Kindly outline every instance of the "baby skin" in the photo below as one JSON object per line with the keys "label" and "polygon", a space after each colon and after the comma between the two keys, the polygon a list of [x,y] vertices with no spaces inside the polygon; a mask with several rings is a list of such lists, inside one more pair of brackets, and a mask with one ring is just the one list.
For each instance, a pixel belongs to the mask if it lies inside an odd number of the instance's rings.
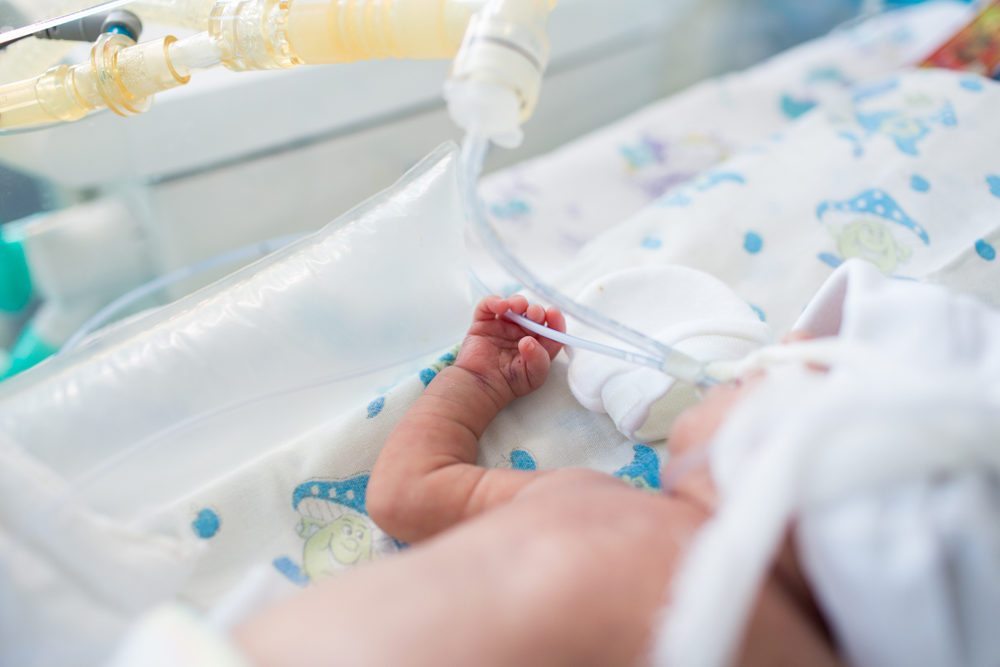
{"label": "baby skin", "polygon": [[[713,513],[714,491],[707,471],[686,476],[670,494],[644,493],[609,475],[586,469],[531,471],[477,467],[478,441],[491,420],[508,404],[542,386],[560,346],[501,317],[509,310],[561,331],[566,327],[560,311],[529,304],[522,296],[503,299],[492,295],[481,302],[454,365],[440,372],[390,434],[368,482],[367,505],[370,516],[385,532],[414,546],[402,554],[353,569],[257,615],[235,631],[236,642],[257,665],[338,665],[617,666],[645,664],[672,576],[698,528]],[[737,661],[744,665],[839,665],[790,549],[786,549],[761,591]],[[674,456],[705,445],[727,412],[753,385],[745,383],[718,387],[678,420],[669,439]]]}

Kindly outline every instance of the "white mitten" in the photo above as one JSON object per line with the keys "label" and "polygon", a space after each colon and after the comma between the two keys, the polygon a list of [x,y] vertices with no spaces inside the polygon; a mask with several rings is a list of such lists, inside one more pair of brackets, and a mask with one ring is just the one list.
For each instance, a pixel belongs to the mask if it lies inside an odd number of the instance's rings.
{"label": "white mitten", "polygon": [[[709,362],[738,359],[772,340],[770,328],[762,322],[750,306],[721,281],[706,273],[683,266],[661,266],[626,269],[610,274],[586,287],[576,300],[584,305],[702,361]],[[589,410],[607,412],[620,432],[632,439],[646,442],[665,438],[678,414],[697,400],[695,388],[652,369],[638,366],[589,351],[570,349],[569,385],[574,396]],[[606,334],[588,328],[571,333],[613,345],[621,345]]]}

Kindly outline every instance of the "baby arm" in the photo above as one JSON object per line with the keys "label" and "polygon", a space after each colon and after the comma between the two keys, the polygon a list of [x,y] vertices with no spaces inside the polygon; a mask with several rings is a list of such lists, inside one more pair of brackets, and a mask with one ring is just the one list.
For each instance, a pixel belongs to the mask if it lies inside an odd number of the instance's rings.
{"label": "baby arm", "polygon": [[505,299],[493,295],[480,302],[454,365],[439,373],[390,434],[372,472],[367,495],[367,508],[372,519],[391,536],[409,542],[419,541],[509,499],[539,473],[504,469],[490,470],[477,466],[478,442],[490,421],[511,401],[540,387],[547,377],[552,359],[561,345],[545,338],[536,338],[520,326],[501,317],[508,309],[559,331],[565,331],[565,320],[559,311],[529,304],[521,295]]}

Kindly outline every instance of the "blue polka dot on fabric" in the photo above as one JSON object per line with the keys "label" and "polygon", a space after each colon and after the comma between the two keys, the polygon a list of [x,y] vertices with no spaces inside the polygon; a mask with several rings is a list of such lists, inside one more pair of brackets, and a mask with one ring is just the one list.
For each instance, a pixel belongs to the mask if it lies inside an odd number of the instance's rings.
{"label": "blue polka dot on fabric", "polygon": [[371,419],[377,416],[382,410],[385,404],[385,396],[380,396],[367,405],[367,418]]}
{"label": "blue polka dot on fabric", "polygon": [[644,248],[652,250],[658,249],[662,247],[662,241],[655,237],[647,237],[642,240],[641,245]]}
{"label": "blue polka dot on fabric", "polygon": [[758,317],[761,322],[766,322],[766,316],[763,310],[757,306],[753,304],[748,304]]}
{"label": "blue polka dot on fabric", "polygon": [[929,181],[920,175],[914,174],[911,178],[911,188],[915,191],[923,193],[929,191],[931,187]]}
{"label": "blue polka dot on fabric", "polygon": [[968,77],[963,79],[959,82],[961,87],[969,91],[978,92],[982,91],[984,88],[982,81],[977,78]]}
{"label": "blue polka dot on fabric", "polygon": [[434,369],[430,368],[426,368],[420,371],[419,376],[421,380],[425,386],[429,385],[432,380],[436,377],[437,373]]}
{"label": "blue polka dot on fabric", "polygon": [[755,254],[760,252],[763,246],[763,240],[760,235],[755,232],[751,231],[746,233],[744,240],[743,246],[746,251],[752,254]]}
{"label": "blue polka dot on fabric", "polygon": [[197,536],[203,539],[208,539],[213,537],[218,533],[221,523],[220,519],[217,513],[210,509],[206,508],[199,511],[195,519],[191,525],[193,530]]}
{"label": "blue polka dot on fabric", "polygon": [[976,241],[975,245],[975,249],[978,255],[987,261],[993,261],[996,257],[996,250],[994,246],[982,239]]}
{"label": "blue polka dot on fabric", "polygon": [[534,458],[527,451],[521,450],[513,450],[510,455],[512,468],[518,470],[537,470],[537,464]]}
{"label": "blue polka dot on fabric", "polygon": [[992,194],[1000,199],[1000,176],[991,174],[986,177],[986,180]]}

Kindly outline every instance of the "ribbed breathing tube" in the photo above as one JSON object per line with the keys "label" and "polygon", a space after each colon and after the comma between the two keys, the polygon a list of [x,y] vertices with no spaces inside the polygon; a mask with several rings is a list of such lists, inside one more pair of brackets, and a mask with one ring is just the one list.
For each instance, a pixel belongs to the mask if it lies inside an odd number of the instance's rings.
{"label": "ribbed breathing tube", "polygon": [[464,139],[461,156],[461,189],[468,223],[490,253],[523,288],[537,294],[566,314],[636,349],[630,350],[611,346],[555,331],[509,311],[506,317],[537,334],[567,345],[584,349],[639,365],[652,368],[678,379],[702,388],[717,384],[717,380],[708,374],[705,364],[669,346],[577,302],[545,283],[527,268],[503,243],[489,222],[482,202],[478,196],[476,188],[490,140],[469,132]]}

